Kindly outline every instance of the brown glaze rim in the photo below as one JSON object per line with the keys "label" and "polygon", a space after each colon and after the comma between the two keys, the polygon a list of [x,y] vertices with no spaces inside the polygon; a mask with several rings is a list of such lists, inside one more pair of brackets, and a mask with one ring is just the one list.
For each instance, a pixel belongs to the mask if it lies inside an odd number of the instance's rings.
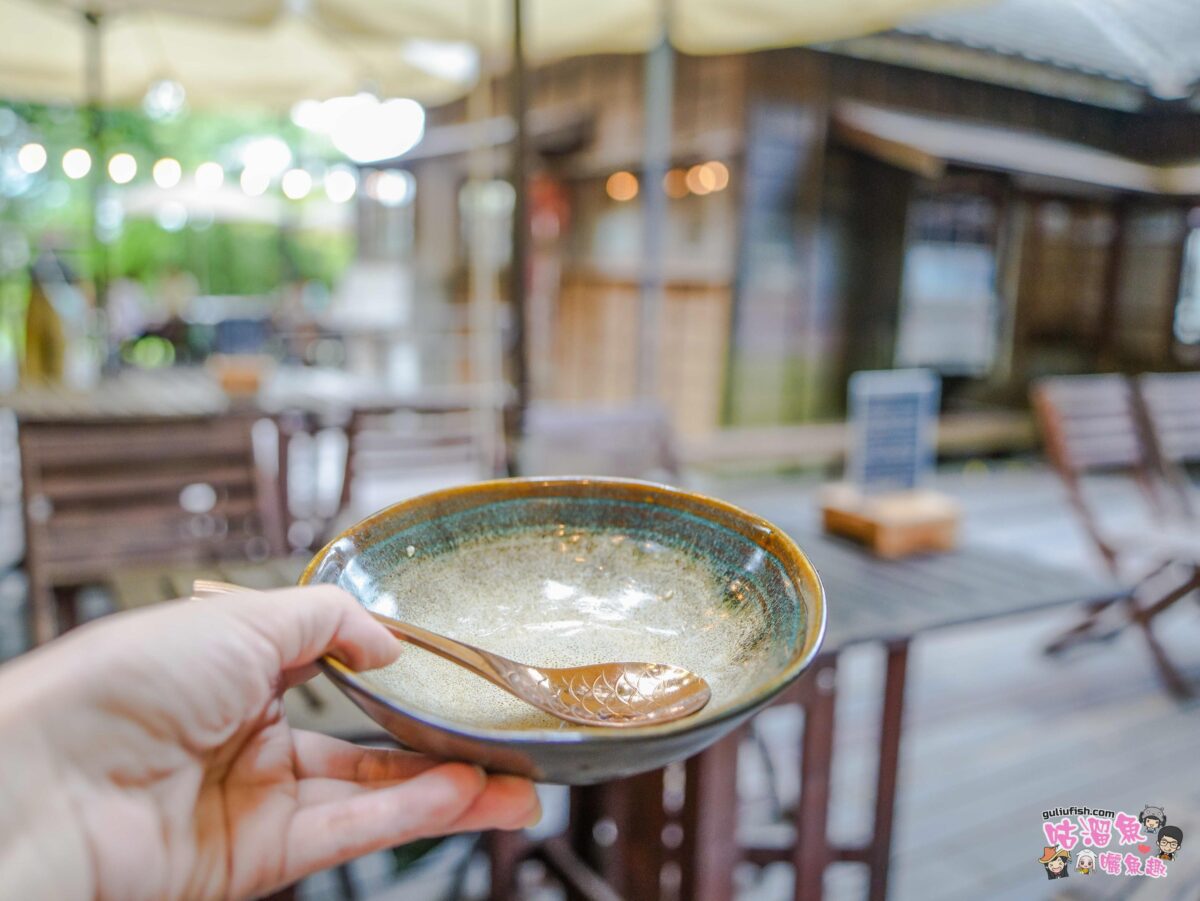
{"label": "brown glaze rim", "polygon": [[299,585],[308,585],[322,562],[332,553],[335,545],[347,540],[361,548],[356,539],[401,514],[418,514],[432,507],[444,515],[447,503],[465,510],[476,497],[484,503],[518,497],[594,497],[597,485],[603,488],[607,496],[640,503],[656,504],[702,516],[741,534],[776,557],[799,590],[801,601],[811,600],[804,641],[784,670],[757,690],[752,696],[728,704],[710,716],[708,710],[672,723],[614,730],[582,727],[560,730],[506,730],[471,726],[402,706],[398,699],[377,690],[341,661],[326,655],[320,663],[327,676],[344,687],[361,692],[400,715],[450,733],[475,739],[519,744],[629,741],[676,734],[717,724],[759,706],[783,690],[813,661],[823,640],[826,627],[825,593],[818,574],[803,551],[785,532],[763,518],[719,499],[649,481],[585,476],[499,478],[431,492],[382,509],[341,532],[312,558],[299,578]]}

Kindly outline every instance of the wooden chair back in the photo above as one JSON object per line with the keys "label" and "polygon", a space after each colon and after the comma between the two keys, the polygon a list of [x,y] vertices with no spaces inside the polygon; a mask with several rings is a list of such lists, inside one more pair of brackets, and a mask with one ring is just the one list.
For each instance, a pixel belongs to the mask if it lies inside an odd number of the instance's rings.
{"label": "wooden chair back", "polygon": [[1200,372],[1182,373],[1157,373],[1141,375],[1137,380],[1137,392],[1151,451],[1166,483],[1170,485],[1181,510],[1187,517],[1194,518],[1200,515],[1200,504],[1187,470],[1188,466],[1200,463]]}
{"label": "wooden chair back", "polygon": [[35,637],[42,642],[59,631],[54,591],[97,582],[116,567],[240,559],[262,559],[284,550],[281,509],[273,480],[256,461],[253,416],[206,416],[190,418],[51,422],[23,421],[18,428],[26,535],[26,558],[35,618]]}
{"label": "wooden chair back", "polygon": [[525,415],[521,453],[521,470],[524,475],[592,475],[631,478],[652,478],[677,481],[681,474],[673,427],[666,409],[654,404],[641,404],[621,407],[565,406],[539,404],[530,406]]}
{"label": "wooden chair back", "polygon": [[498,436],[481,436],[479,411],[468,405],[431,404],[355,409],[346,428],[346,463],[342,487],[341,510],[357,517],[386,504],[395,503],[426,492],[495,476],[497,465],[488,448],[498,442]]}
{"label": "wooden chair back", "polygon": [[1097,375],[1053,377],[1040,380],[1032,390],[1032,401],[1044,441],[1046,455],[1062,479],[1070,500],[1089,535],[1110,566],[1115,566],[1117,551],[1105,538],[1096,515],[1083,490],[1083,477],[1095,473],[1121,473],[1133,479],[1156,517],[1163,511],[1152,454],[1144,435],[1133,387],[1124,375]]}

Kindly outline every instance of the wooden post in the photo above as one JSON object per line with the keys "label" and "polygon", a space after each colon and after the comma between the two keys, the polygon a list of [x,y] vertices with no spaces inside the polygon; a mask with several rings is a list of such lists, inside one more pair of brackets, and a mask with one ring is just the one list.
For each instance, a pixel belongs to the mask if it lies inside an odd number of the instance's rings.
{"label": "wooden post", "polygon": [[908,649],[908,640],[902,640],[888,644],[877,776],[877,789],[871,846],[867,851],[870,878],[868,898],[872,901],[885,901],[890,860],[895,796],[897,782]]}
{"label": "wooden post", "polygon": [[89,241],[93,254],[93,280],[97,310],[105,310],[107,297],[108,267],[107,249],[97,233],[97,212],[105,184],[106,163],[105,159],[104,134],[101,105],[103,101],[102,20],[98,12],[84,11],[83,16],[87,26],[85,40],[85,92],[87,100],[90,145],[94,157],[90,182]]}
{"label": "wooden post", "polygon": [[1127,239],[1126,223],[1129,215],[1129,205],[1125,199],[1119,199],[1112,208],[1115,226],[1109,248],[1104,277],[1104,291],[1098,326],[1098,345],[1097,362],[1099,370],[1106,371],[1113,368],[1119,356],[1116,331],[1118,326],[1121,282]]}
{"label": "wooden post", "polygon": [[684,837],[680,855],[682,875],[680,897],[689,901],[730,901],[733,897],[733,870],[743,857],[737,839],[738,798],[737,793],[737,762],[742,730],[738,729],[686,763],[687,779],[683,813]]}
{"label": "wooden post", "polygon": [[799,901],[821,897],[824,871],[833,858],[827,835],[836,697],[837,657],[820,657],[806,676],[802,749],[801,788],[796,817],[797,833],[794,847],[795,883],[794,897]]}

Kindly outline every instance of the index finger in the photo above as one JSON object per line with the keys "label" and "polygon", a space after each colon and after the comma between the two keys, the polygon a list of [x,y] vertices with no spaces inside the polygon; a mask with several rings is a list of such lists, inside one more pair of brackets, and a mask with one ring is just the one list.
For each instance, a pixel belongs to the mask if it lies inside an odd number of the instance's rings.
{"label": "index finger", "polygon": [[357,670],[376,668],[392,662],[400,651],[401,643],[373,618],[350,594],[332,585],[316,585],[265,592],[249,591],[206,599],[204,603],[218,605],[227,613],[247,625],[264,638],[277,654],[280,670],[308,665],[328,653]]}

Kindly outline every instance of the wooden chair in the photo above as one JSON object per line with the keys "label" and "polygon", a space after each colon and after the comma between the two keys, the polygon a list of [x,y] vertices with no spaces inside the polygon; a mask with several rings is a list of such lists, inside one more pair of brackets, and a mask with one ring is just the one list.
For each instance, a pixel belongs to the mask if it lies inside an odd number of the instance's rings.
{"label": "wooden chair", "polygon": [[1137,394],[1151,452],[1165,484],[1172,489],[1177,514],[1194,526],[1200,525],[1200,500],[1188,469],[1200,463],[1200,372],[1162,374],[1145,374],[1137,378]]}
{"label": "wooden chair", "polygon": [[[1032,399],[1045,443],[1046,454],[1062,480],[1070,502],[1089,537],[1112,574],[1135,587],[1126,598],[1093,606],[1079,624],[1053,641],[1046,650],[1053,653],[1100,633],[1106,610],[1116,603],[1125,607],[1125,622],[1140,627],[1167,687],[1176,695],[1187,696],[1192,692],[1155,638],[1150,624],[1157,615],[1200,586],[1200,543],[1172,525],[1165,489],[1142,419],[1143,414],[1130,381],[1119,375],[1044,378],[1033,388]],[[1126,476],[1137,486],[1153,525],[1123,535],[1106,527],[1094,508],[1084,484],[1087,476],[1101,473]]]}
{"label": "wooden chair", "polygon": [[479,410],[468,404],[429,402],[355,408],[346,427],[346,458],[341,491],[340,516],[357,519],[386,504],[394,503],[431,491],[492,477],[503,471],[502,448],[496,416],[496,430],[482,428]]}
{"label": "wooden chair", "polygon": [[612,407],[537,404],[530,407],[525,416],[520,458],[522,475],[592,475],[679,481],[681,472],[673,428],[667,411],[654,403]]}
{"label": "wooden chair", "polygon": [[249,416],[207,416],[187,418],[89,420],[70,422],[21,421],[18,431],[24,499],[26,553],[36,641],[43,643],[74,623],[73,599],[78,587],[104,582],[113,571],[122,567],[209,563],[229,559],[263,559],[284,551],[280,508],[274,480],[257,464],[253,431],[256,419]]}

